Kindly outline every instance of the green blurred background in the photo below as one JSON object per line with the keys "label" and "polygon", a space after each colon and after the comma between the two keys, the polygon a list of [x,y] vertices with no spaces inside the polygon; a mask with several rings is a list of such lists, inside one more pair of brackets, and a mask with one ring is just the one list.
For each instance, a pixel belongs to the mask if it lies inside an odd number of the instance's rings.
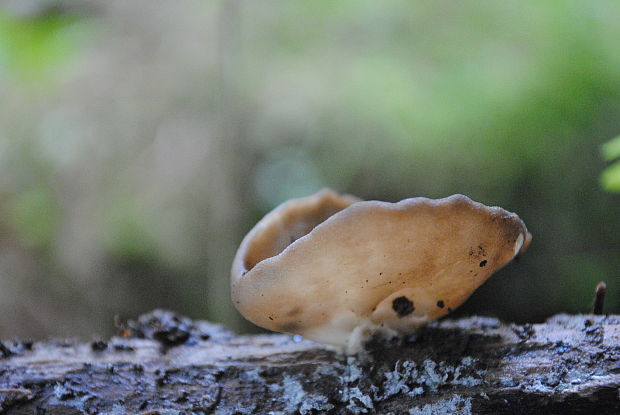
{"label": "green blurred background", "polygon": [[308,194],[326,186],[364,198],[394,201],[413,196],[441,197],[457,193],[519,213],[535,237],[527,254],[489,280],[456,314],[481,313],[515,321],[540,321],[557,312],[588,312],[596,282],[608,282],[606,312],[620,312],[620,200],[619,167],[608,163],[618,155],[608,146],[606,162],[600,147],[620,132],[620,4],[617,0],[544,2],[516,0],[441,3],[429,1],[191,1],[112,0],[48,1],[17,0],[0,2],[0,337],[66,335],[90,336],[112,334],[114,314],[130,317],[159,306],[220,322],[241,332],[255,330],[236,313],[228,298],[229,263],[243,235],[268,211],[286,199]]}

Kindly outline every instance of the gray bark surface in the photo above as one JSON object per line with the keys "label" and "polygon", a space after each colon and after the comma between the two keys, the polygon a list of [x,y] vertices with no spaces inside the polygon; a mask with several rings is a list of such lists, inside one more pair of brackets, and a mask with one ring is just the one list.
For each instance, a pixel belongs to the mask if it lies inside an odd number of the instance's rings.
{"label": "gray bark surface", "polygon": [[368,413],[391,414],[537,414],[620,414],[620,316],[558,315],[541,324],[515,325],[481,317],[434,322],[406,339],[387,340],[373,339],[362,354],[352,357],[343,356],[299,337],[278,334],[238,336],[217,325],[188,319],[170,312],[154,311],[127,325],[121,336],[105,341],[89,343],[66,340],[50,340],[42,342],[5,341],[0,344],[0,412],[4,414],[249,414],[343,414]]}

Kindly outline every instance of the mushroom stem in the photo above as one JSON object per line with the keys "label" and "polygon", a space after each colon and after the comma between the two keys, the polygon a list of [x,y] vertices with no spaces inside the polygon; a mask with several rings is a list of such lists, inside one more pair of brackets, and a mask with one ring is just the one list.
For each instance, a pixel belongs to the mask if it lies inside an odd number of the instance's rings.
{"label": "mushroom stem", "polygon": [[597,284],[595,291],[594,304],[593,302],[592,314],[597,315],[603,315],[603,311],[606,289],[606,283],[602,281]]}

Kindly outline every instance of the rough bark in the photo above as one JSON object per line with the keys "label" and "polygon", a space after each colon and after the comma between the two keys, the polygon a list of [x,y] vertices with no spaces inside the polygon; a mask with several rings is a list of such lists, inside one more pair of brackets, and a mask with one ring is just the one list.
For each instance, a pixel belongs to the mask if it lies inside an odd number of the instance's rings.
{"label": "rough bark", "polygon": [[126,326],[122,336],[93,343],[59,340],[36,343],[13,341],[0,343],[0,412],[8,414],[113,414],[133,413],[152,414],[277,414],[350,413],[417,414],[458,413],[463,414],[552,413],[620,414],[620,316],[558,315],[543,324],[524,325],[506,324],[494,319],[477,317],[433,323],[405,340],[373,340],[362,355],[351,357],[342,356],[301,338],[284,335],[237,336],[216,325],[187,319],[169,312],[155,311]]}

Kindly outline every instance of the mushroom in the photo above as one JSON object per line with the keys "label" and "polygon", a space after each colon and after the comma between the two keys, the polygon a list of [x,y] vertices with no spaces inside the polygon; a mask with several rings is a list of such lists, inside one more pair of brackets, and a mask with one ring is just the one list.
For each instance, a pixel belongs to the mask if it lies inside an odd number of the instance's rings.
{"label": "mushroom", "polygon": [[314,341],[335,346],[349,353],[356,353],[368,334],[380,329],[395,333],[406,333],[457,308],[493,273],[527,248],[532,238],[519,216],[498,207],[488,207],[459,194],[436,200],[421,197],[406,199],[399,202],[363,201],[355,197],[325,189],[313,195],[285,202],[266,215],[244,238],[234,259],[231,275],[231,291],[234,304],[244,317],[258,326],[274,331],[297,334]]}

